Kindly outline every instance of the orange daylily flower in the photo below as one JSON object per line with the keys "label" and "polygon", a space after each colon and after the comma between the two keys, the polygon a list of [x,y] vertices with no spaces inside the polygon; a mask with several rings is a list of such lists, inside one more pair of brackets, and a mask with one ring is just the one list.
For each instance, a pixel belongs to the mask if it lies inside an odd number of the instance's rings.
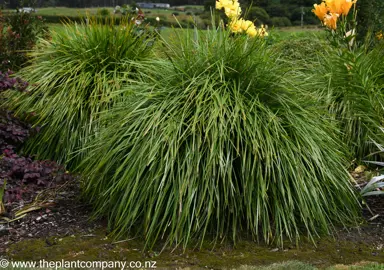
{"label": "orange daylily flower", "polygon": [[325,0],[326,5],[330,13],[341,14],[342,12],[342,7],[343,3],[347,0]]}
{"label": "orange daylily flower", "polygon": [[347,0],[343,3],[342,8],[342,14],[346,16],[347,16],[352,6],[352,5],[356,3],[356,0]]}
{"label": "orange daylily flower", "polygon": [[324,2],[323,1],[320,5],[316,4],[314,4],[314,9],[311,11],[321,20],[323,20],[328,11],[326,6]]}
{"label": "orange daylily flower", "polygon": [[349,12],[353,4],[355,4],[357,0],[325,0],[325,2],[330,13],[336,13],[340,15],[342,14],[346,16]]}
{"label": "orange daylily flower", "polygon": [[339,16],[339,14],[333,13],[329,13],[331,14],[327,14],[324,18],[324,22],[323,20],[324,25],[331,29],[334,29],[334,31],[337,27],[337,20]]}

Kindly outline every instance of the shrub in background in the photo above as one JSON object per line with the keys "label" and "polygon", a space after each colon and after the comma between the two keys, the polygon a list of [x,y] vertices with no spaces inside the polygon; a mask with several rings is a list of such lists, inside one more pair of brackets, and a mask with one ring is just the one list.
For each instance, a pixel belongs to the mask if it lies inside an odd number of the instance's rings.
{"label": "shrub in background", "polygon": [[292,24],[290,20],[286,17],[272,17],[270,20],[271,25],[273,26],[280,27],[291,26]]}
{"label": "shrub in background", "polygon": [[272,5],[268,5],[265,9],[269,16],[274,17],[288,17],[288,19],[291,15],[291,11],[289,7],[289,6],[277,4],[270,4]]}
{"label": "shrub in background", "polygon": [[257,7],[251,7],[248,11],[246,15],[247,15],[246,17],[250,20],[255,21],[257,25],[264,24],[269,24],[269,20],[270,18],[268,14],[263,8]]}
{"label": "shrub in background", "polygon": [[369,32],[373,33],[372,37],[377,33],[384,30],[384,1],[380,0],[357,0],[358,16],[357,29],[358,35],[358,39],[363,42]]}
{"label": "shrub in background", "polygon": [[318,24],[318,21],[314,15],[311,11],[313,7],[313,6],[309,7],[303,7],[298,7],[292,10],[291,15],[289,18],[293,25],[301,25],[301,20],[302,12],[304,12],[303,21],[304,19],[304,25],[314,25]]}
{"label": "shrub in background", "polygon": [[108,216],[109,226],[117,236],[137,233],[145,238],[148,248],[161,239],[167,244],[186,245],[193,239],[203,240],[208,234],[217,240],[227,236],[236,241],[239,231],[245,231],[259,240],[282,242],[284,236],[295,241],[303,231],[311,238],[321,232],[330,232],[334,223],[347,224],[354,221],[359,214],[358,203],[350,184],[343,157],[339,149],[343,145],[332,135],[337,132],[331,123],[323,119],[316,108],[310,106],[316,102],[303,96],[294,76],[286,76],[286,67],[268,48],[261,38],[250,38],[217,29],[201,32],[196,31],[178,36],[179,40],[166,44],[170,60],[152,59],[139,65],[141,78],[126,86],[123,91],[133,94],[111,109],[102,113],[102,119],[111,123],[86,149],[91,149],[82,165],[86,198],[94,204],[96,216]]}
{"label": "shrub in background", "polygon": [[33,123],[42,127],[41,131],[26,144],[25,149],[30,153],[34,153],[41,159],[50,159],[62,162],[68,161],[72,153],[83,145],[90,137],[98,131],[100,124],[97,120],[100,112],[109,109],[121,95],[115,93],[128,79],[133,77],[136,71],[131,65],[131,62],[141,61],[150,56],[153,42],[153,38],[144,32],[138,31],[137,27],[127,18],[125,23],[121,21],[119,26],[115,26],[115,21],[111,18],[108,24],[101,24],[99,20],[90,18],[89,24],[83,23],[79,25],[66,24],[60,31],[52,33],[52,39],[42,41],[32,54],[31,65],[21,70],[18,75],[30,83],[28,93],[20,95],[14,94],[9,97],[9,106],[16,110],[17,114],[21,116],[25,113],[35,112],[36,116]]}
{"label": "shrub in background", "polygon": [[101,9],[97,11],[97,15],[102,16],[108,16],[110,15],[110,11],[108,9],[104,8],[102,9]]}
{"label": "shrub in background", "polygon": [[0,60],[1,70],[6,70],[8,69],[17,70],[28,61],[29,58],[27,52],[33,49],[39,37],[48,37],[48,29],[41,16],[36,16],[29,13],[20,12],[18,11],[14,13],[7,14],[7,16],[3,16],[0,10]]}
{"label": "shrub in background", "polygon": [[201,24],[203,29],[210,28],[212,25],[212,20],[215,20],[215,23],[218,24],[220,23],[220,20],[222,20],[226,23],[228,23],[228,21],[227,17],[224,13],[224,12],[214,9],[213,10],[208,12],[204,12],[198,17],[200,17],[202,22]]}

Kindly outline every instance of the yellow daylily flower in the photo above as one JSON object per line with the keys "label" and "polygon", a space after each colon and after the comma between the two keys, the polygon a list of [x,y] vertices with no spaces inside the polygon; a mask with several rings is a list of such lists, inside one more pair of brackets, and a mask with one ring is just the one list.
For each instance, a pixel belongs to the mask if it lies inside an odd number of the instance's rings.
{"label": "yellow daylily flower", "polygon": [[224,7],[224,9],[226,16],[230,18],[230,19],[237,18],[241,15],[241,8],[239,4],[237,3],[236,3]]}
{"label": "yellow daylily flower", "polygon": [[384,38],[383,32],[381,31],[377,33],[376,36],[377,39],[380,40]]}
{"label": "yellow daylily flower", "polygon": [[253,22],[249,20],[244,20],[246,21],[243,21],[241,26],[244,31],[246,31],[250,28],[255,26],[254,25]]}
{"label": "yellow daylily flower", "polygon": [[219,10],[221,10],[223,7],[222,3],[220,2],[222,1],[216,1],[216,3],[215,8]]}
{"label": "yellow daylily flower", "polygon": [[243,26],[244,20],[242,19],[235,19],[237,20],[232,20],[228,26],[229,26],[230,30],[234,33],[242,33],[243,31],[242,24]]}
{"label": "yellow daylily flower", "polygon": [[227,17],[231,18],[230,19],[239,17],[241,13],[241,10],[239,2],[236,0],[218,0],[220,1],[216,1],[216,9],[220,9],[218,10],[224,9],[224,11]]}
{"label": "yellow daylily flower", "polygon": [[255,26],[254,25],[250,27],[246,30],[247,35],[251,36],[249,37],[254,37],[258,35],[258,32]]}
{"label": "yellow daylily flower", "polygon": [[260,37],[264,37],[268,36],[268,31],[267,33],[266,29],[264,25],[260,25],[262,26],[258,29],[258,34]]}

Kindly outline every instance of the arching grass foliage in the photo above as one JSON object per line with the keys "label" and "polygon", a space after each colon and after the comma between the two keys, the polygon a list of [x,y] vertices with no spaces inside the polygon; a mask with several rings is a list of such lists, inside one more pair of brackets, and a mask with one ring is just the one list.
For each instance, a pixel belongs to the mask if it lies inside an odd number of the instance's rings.
{"label": "arching grass foliage", "polygon": [[133,94],[109,110],[102,113],[102,120],[110,123],[86,149],[88,154],[81,167],[86,177],[84,184],[86,198],[90,199],[96,210],[96,216],[107,216],[110,227],[117,236],[136,233],[144,237],[148,248],[161,239],[167,244],[186,245],[193,239],[203,240],[208,235],[216,240],[226,237],[236,240],[239,231],[248,232],[254,239],[282,242],[284,236],[296,241],[302,232],[312,237],[322,232],[330,232],[333,224],[348,224],[355,221],[359,211],[359,206],[345,169],[345,161],[341,150],[342,146],[336,135],[337,131],[331,122],[325,121],[315,106],[316,102],[302,94],[302,90],[296,86],[294,73],[286,76],[286,68],[260,38],[251,39],[240,35],[235,36],[219,28],[208,31],[203,35],[194,31],[170,44],[165,44],[169,59],[152,59],[136,65],[141,76],[121,90]]}
{"label": "arching grass foliage", "polygon": [[52,33],[52,39],[41,40],[39,46],[31,55],[31,65],[21,70],[18,75],[30,83],[29,93],[20,95],[15,94],[9,98],[10,105],[20,115],[34,113],[34,124],[41,126],[41,131],[28,142],[26,149],[29,153],[35,154],[41,159],[52,159],[61,162],[68,162],[72,157],[74,152],[99,130],[101,123],[97,120],[99,112],[109,109],[121,96],[118,91],[126,81],[133,77],[136,71],[127,61],[141,61],[150,56],[154,39],[143,29],[138,29],[128,18],[120,20],[120,25],[116,24],[113,18],[106,18],[103,22],[93,18],[89,18],[81,24],[67,24],[56,32]]}

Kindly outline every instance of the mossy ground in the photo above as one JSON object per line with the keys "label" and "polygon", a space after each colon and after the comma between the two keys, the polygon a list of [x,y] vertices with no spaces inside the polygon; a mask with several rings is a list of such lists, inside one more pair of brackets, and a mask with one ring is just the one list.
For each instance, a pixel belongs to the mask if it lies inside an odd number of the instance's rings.
{"label": "mossy ground", "polygon": [[[252,266],[269,265],[289,261],[299,261],[305,264],[320,268],[326,268],[336,265],[351,265],[363,261],[384,263],[384,251],[375,249],[370,245],[358,242],[342,242],[329,239],[323,239],[317,242],[315,247],[312,243],[301,243],[299,247],[287,245],[284,249],[276,249],[245,240],[241,241],[234,247],[229,243],[224,243],[213,245],[206,243],[202,249],[193,249],[189,248],[184,251],[180,248],[174,249],[167,248],[160,253],[161,247],[154,248],[153,251],[142,252],[143,242],[137,239],[117,242],[105,236],[105,231],[101,230],[88,235],[76,235],[64,237],[52,237],[45,239],[38,239],[24,240],[9,247],[7,254],[8,258],[14,260],[38,260],[43,259],[51,261],[68,260],[94,261],[99,260],[118,261],[156,261],[157,268],[164,269],[180,269],[184,268],[193,269],[231,269],[243,267],[239,269],[256,269]],[[312,268],[303,268],[289,267],[280,269],[314,269]],[[384,265],[382,268],[371,268],[374,269],[384,269]]]}

